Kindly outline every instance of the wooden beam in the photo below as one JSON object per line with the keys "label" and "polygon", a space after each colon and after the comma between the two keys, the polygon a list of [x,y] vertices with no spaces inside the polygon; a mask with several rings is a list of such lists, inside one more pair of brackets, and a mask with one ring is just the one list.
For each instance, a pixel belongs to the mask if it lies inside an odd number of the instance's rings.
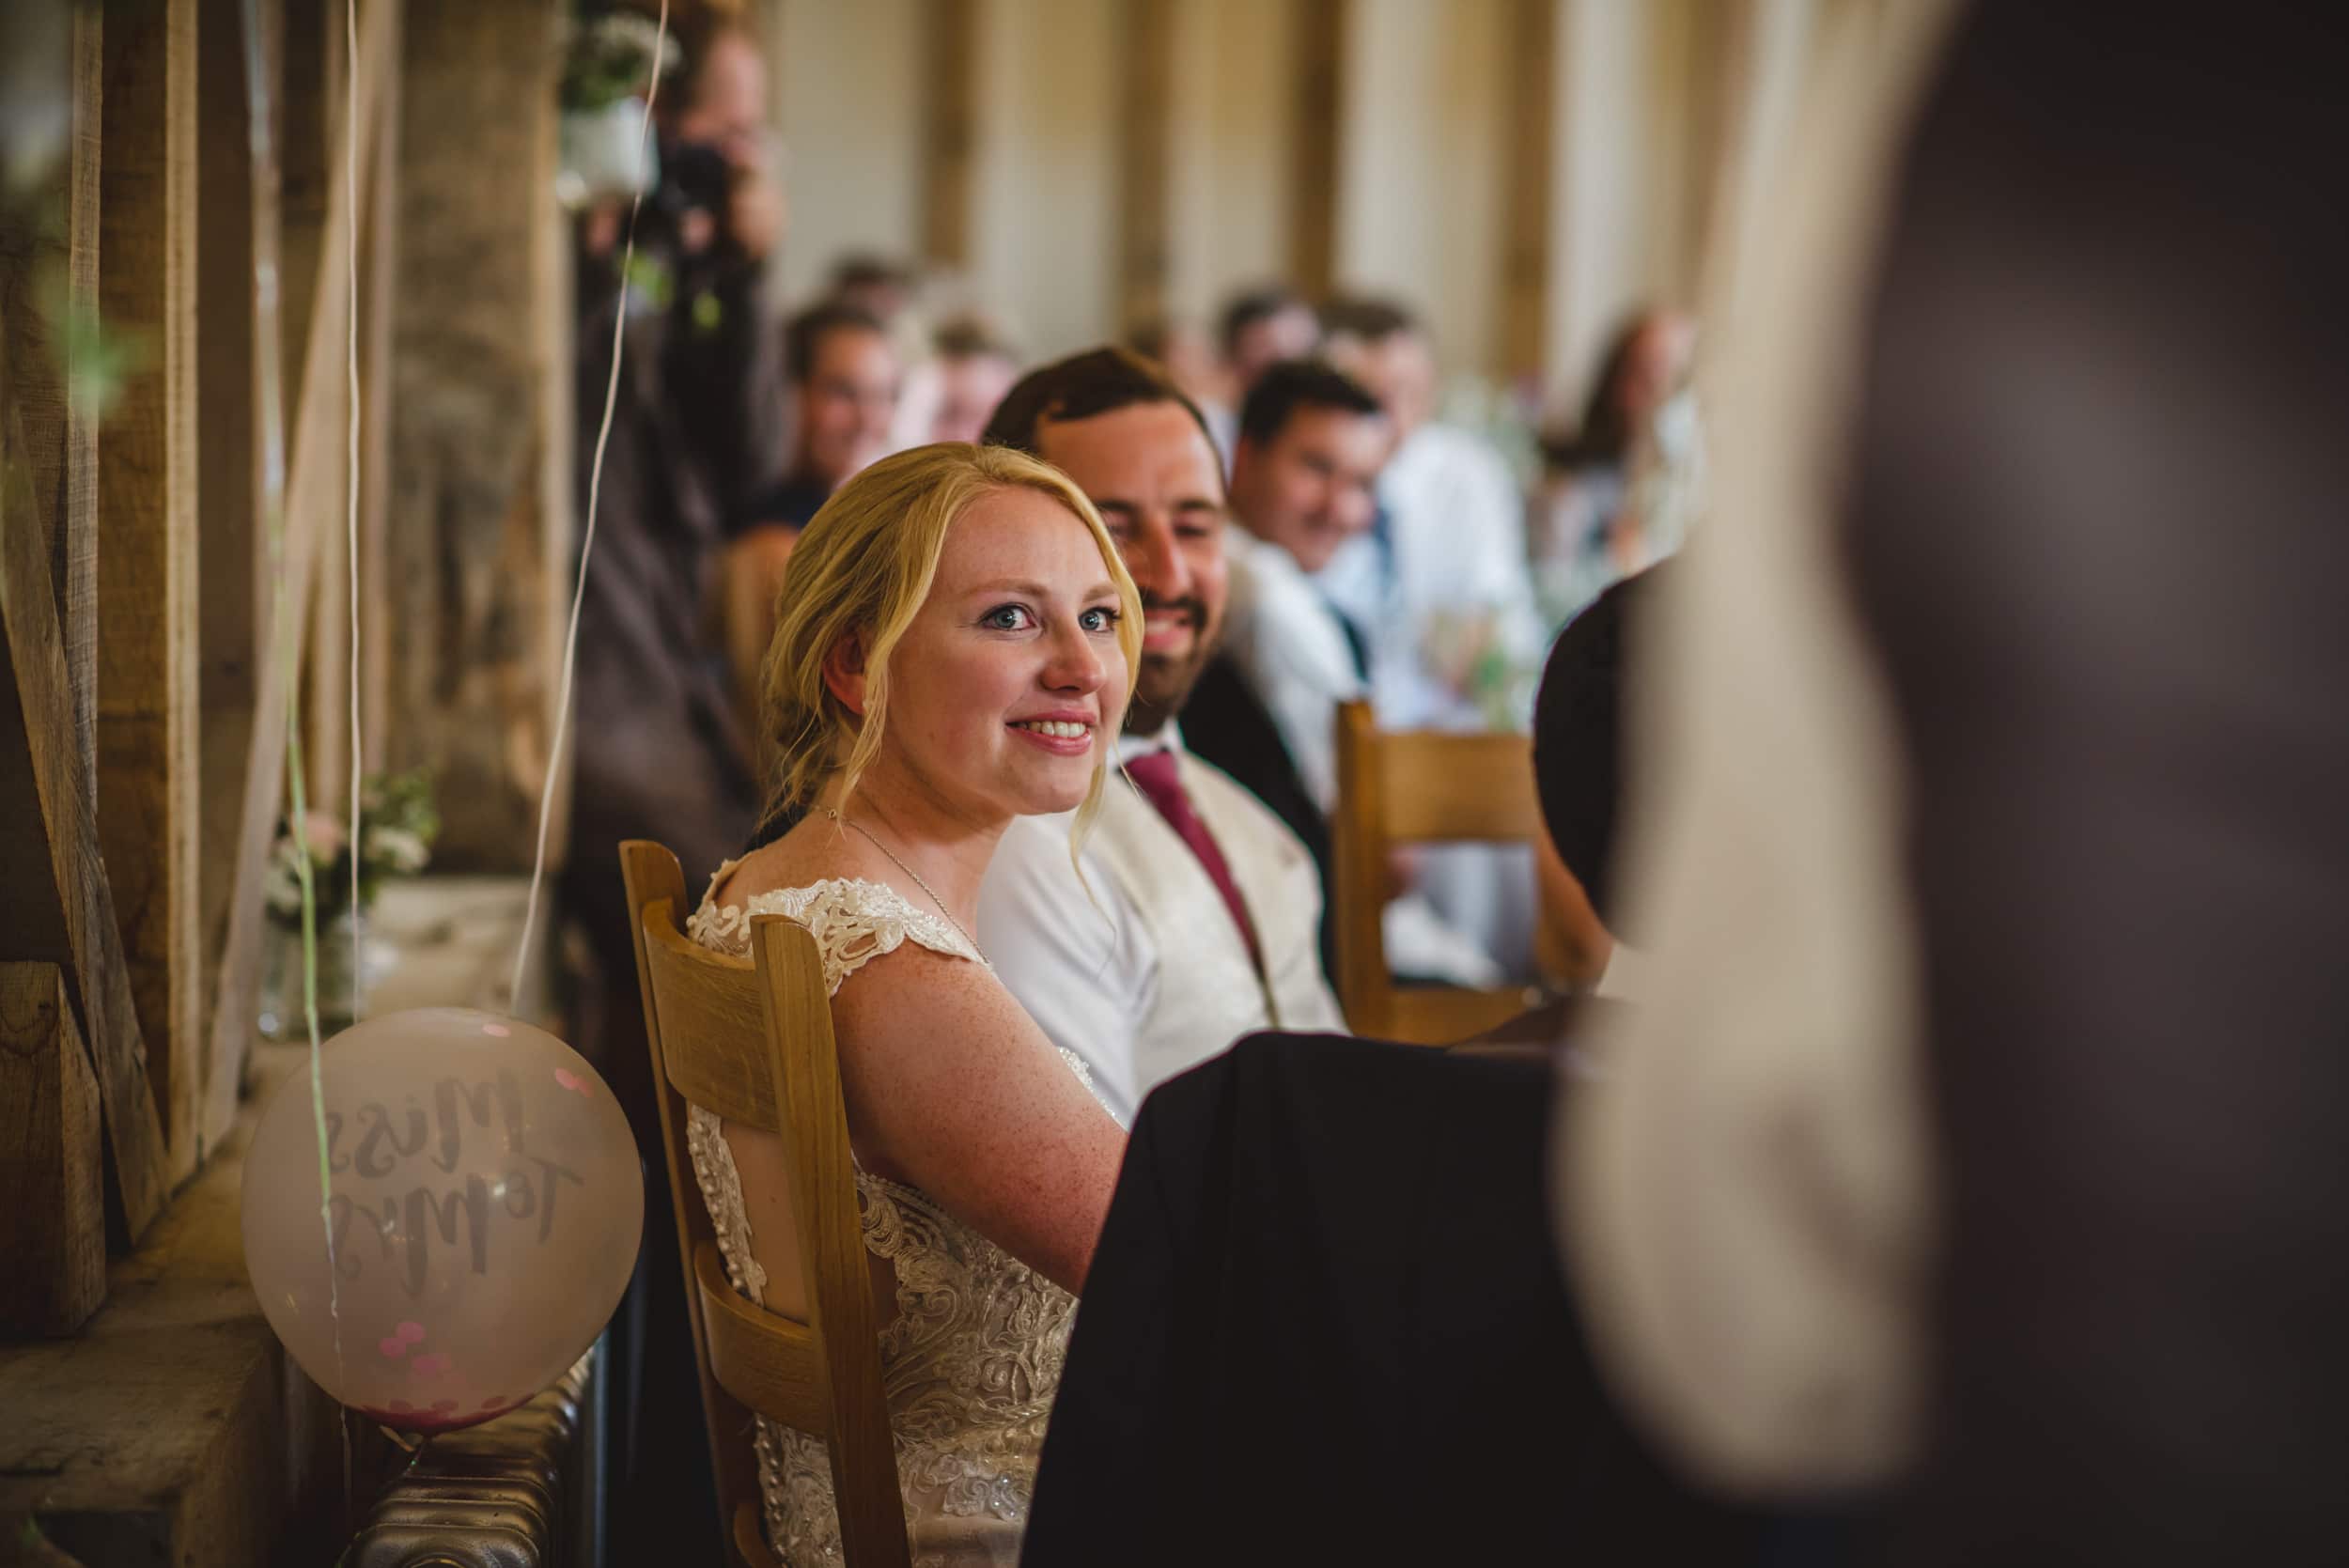
{"label": "wooden beam", "polygon": [[[348,520],[350,391],[348,351],[338,351],[330,369],[333,430],[319,458],[334,470],[326,485],[334,496],[331,511],[320,520],[316,581],[310,602],[303,679],[304,756],[310,808],[339,818],[348,815],[350,649],[349,644],[350,557]],[[344,7],[336,0],[301,0],[297,7],[317,29],[318,71],[303,87],[288,80],[288,106],[298,98],[311,104],[321,132],[342,122],[348,69]],[[327,194],[322,163],[329,138],[323,133],[304,139],[303,158],[319,157],[321,164],[309,182],[321,204]],[[303,212],[303,224],[314,238],[322,233],[322,210],[315,209]],[[350,350],[350,339],[346,336],[337,350]],[[347,183],[336,199],[350,199]]]}
{"label": "wooden beam", "polygon": [[971,265],[972,189],[979,171],[976,147],[979,11],[981,0],[929,0],[928,23],[923,31],[926,43],[922,177],[922,243],[926,261],[960,270]]}
{"label": "wooden beam", "polygon": [[1172,132],[1175,0],[1129,0],[1124,18],[1118,191],[1119,272],[1118,277],[1120,334],[1162,318],[1167,311],[1171,267]]}
{"label": "wooden beam", "polygon": [[[0,863],[11,871],[8,900],[0,906],[0,955],[52,958],[69,966],[69,993],[76,1005],[100,1091],[124,1239],[134,1243],[163,1206],[170,1188],[168,1160],[101,853],[85,753],[79,749],[65,649],[44,544],[47,533],[33,490],[22,424],[13,404],[0,399]],[[12,385],[11,365],[0,362],[0,389]]]}
{"label": "wooden beam", "polygon": [[[362,394],[360,564],[362,624],[361,731],[366,759],[381,759],[385,745],[390,689],[388,540],[396,333],[398,314],[399,163],[403,94],[401,3],[386,0],[389,12],[370,210],[362,259],[363,317],[361,356]],[[566,313],[570,300],[568,273],[554,277],[560,292],[545,304],[549,313]],[[550,396],[560,396],[567,411],[570,387],[567,377],[549,376]],[[554,348],[568,350],[568,319]],[[550,354],[549,365],[568,364],[568,353]]]}
{"label": "wooden beam", "polygon": [[[221,965],[238,866],[239,842],[268,599],[257,513],[260,475],[253,266],[256,206],[269,197],[257,191],[246,136],[245,65],[240,7],[226,0],[204,0],[197,16],[199,124],[212,129],[199,147],[198,266],[202,307],[197,322],[199,483],[199,764],[198,923],[203,947],[200,1001],[221,997]],[[205,1151],[215,1145],[228,1126],[209,1110],[199,1115],[198,1138]],[[197,1048],[199,1080],[208,1082],[215,1019]],[[274,30],[280,0],[262,0],[263,26]]]}
{"label": "wooden beam", "polygon": [[1557,0],[1505,0],[1499,76],[1504,96],[1503,129],[1502,240],[1493,362],[1508,378],[1538,383],[1546,364],[1553,148],[1555,132]]}
{"label": "wooden beam", "polygon": [[1326,298],[1335,287],[1335,232],[1341,132],[1344,112],[1344,71],[1350,18],[1350,0],[1303,0],[1295,8],[1297,79],[1295,99],[1298,117],[1293,142],[1294,170],[1290,256],[1292,276],[1310,298]]}
{"label": "wooden beam", "polygon": [[86,787],[94,787],[97,410],[70,396],[78,376],[93,367],[68,363],[90,339],[69,323],[97,319],[103,15],[97,6],[73,6],[63,59],[71,107],[66,153],[47,179],[9,202],[8,221],[0,222],[0,334],[16,380],[7,390],[21,424],[20,459],[27,464],[42,533],[40,547],[53,584],[56,616],[64,636],[74,742]]}
{"label": "wooden beam", "polygon": [[[346,133],[361,136],[357,163],[363,180],[371,173],[392,4],[378,0],[362,16],[359,69],[349,120],[335,127],[324,222],[303,355],[303,396],[292,421],[289,474],[284,500],[282,577],[275,590],[290,596],[286,650],[265,644],[256,681],[256,719],[247,763],[234,879],[206,1067],[204,1126],[223,1129],[233,1120],[244,1056],[254,1034],[263,923],[261,882],[286,782],[288,670],[298,670],[320,528],[336,508],[326,448],[341,439],[333,390],[346,349],[344,320],[352,304],[345,286],[341,246],[349,242],[341,140]],[[257,226],[270,216],[266,201],[256,199]]]}
{"label": "wooden beam", "polygon": [[196,858],[198,818],[196,298],[196,50],[194,0],[113,5],[106,24],[100,307],[109,329],[137,334],[147,350],[109,419],[99,496],[98,586],[108,628],[99,651],[96,735],[100,837],[154,1093],[171,1147],[174,1186],[195,1170],[202,992]]}
{"label": "wooden beam", "polygon": [[8,1197],[0,1206],[0,1254],[8,1260],[0,1273],[0,1336],[71,1334],[104,1300],[106,1279],[101,1097],[68,997],[63,970],[49,962],[0,962],[0,1188]]}
{"label": "wooden beam", "polygon": [[558,126],[548,66],[561,14],[553,0],[490,6],[417,0],[405,12],[397,396],[388,473],[386,660],[391,673],[387,732],[369,770],[432,768],[443,821],[434,861],[442,870],[525,871],[531,862],[539,799],[552,759],[552,696],[574,560],[572,512],[557,496],[569,421],[560,312],[568,253],[551,194]]}

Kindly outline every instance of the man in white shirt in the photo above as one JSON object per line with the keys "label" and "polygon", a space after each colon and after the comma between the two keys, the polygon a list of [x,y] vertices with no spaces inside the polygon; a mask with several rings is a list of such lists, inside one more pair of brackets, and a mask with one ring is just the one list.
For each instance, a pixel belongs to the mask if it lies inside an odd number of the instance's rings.
{"label": "man in white shirt", "polygon": [[1523,498],[1501,456],[1473,433],[1432,421],[1438,370],[1430,339],[1409,311],[1386,301],[1354,301],[1334,304],[1327,316],[1329,358],[1378,397],[1393,425],[1396,447],[1379,478],[1380,515],[1373,531],[1337,551],[1318,578],[1323,590],[1372,641],[1373,700],[1385,728],[1477,728],[1486,722],[1478,670],[1494,654],[1517,671],[1532,671],[1541,656],[1542,631],[1525,545]]}
{"label": "man in white shirt", "polygon": [[[1361,639],[1322,594],[1313,579],[1342,548],[1369,530],[1377,508],[1375,487],[1392,445],[1392,425],[1377,398],[1354,380],[1325,363],[1299,359],[1264,369],[1244,403],[1232,481],[1229,603],[1221,660],[1231,674],[1212,669],[1193,696],[1194,748],[1247,786],[1286,821],[1319,860],[1328,897],[1328,818],[1338,803],[1334,733],[1338,705],[1368,695],[1366,652]],[[1389,957],[1397,973],[1470,986],[1500,984],[1502,971],[1474,941],[1445,924],[1424,897],[1413,891],[1391,902],[1382,915]],[[1250,718],[1260,707],[1275,735]]]}
{"label": "man in white shirt", "polygon": [[981,893],[978,934],[1002,980],[1054,1042],[1084,1059],[1110,1110],[1127,1124],[1149,1090],[1257,1029],[1343,1029],[1342,1016],[1322,971],[1317,942],[1322,895],[1311,856],[1276,816],[1225,774],[1185,751],[1175,720],[1215,646],[1226,606],[1225,486],[1211,438],[1199,412],[1157,365],[1125,350],[1103,348],[1039,368],[1016,384],[988,426],[986,442],[1020,448],[1064,469],[1096,502],[1136,581],[1145,615],[1143,664],[1113,776],[1089,839],[1072,865],[1069,816],[1016,819],[1001,843]]}
{"label": "man in white shirt", "polygon": [[[1416,316],[1392,301],[1337,301],[1325,314],[1328,356],[1377,396],[1395,426],[1397,445],[1379,480],[1380,509],[1372,531],[1338,551],[1316,580],[1325,594],[1363,633],[1368,644],[1372,703],[1382,729],[1476,729],[1525,723],[1524,702],[1543,651],[1543,630],[1525,544],[1523,498],[1500,454],[1472,432],[1431,421],[1438,383],[1433,344]],[[1410,880],[1451,927],[1465,933],[1510,975],[1531,975],[1537,897],[1532,856],[1508,846],[1452,845],[1420,850]]]}

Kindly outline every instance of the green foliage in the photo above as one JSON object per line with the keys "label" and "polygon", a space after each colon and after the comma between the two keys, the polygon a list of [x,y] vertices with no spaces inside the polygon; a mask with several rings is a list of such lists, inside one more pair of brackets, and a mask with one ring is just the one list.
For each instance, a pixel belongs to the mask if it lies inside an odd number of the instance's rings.
{"label": "green foliage", "polygon": [[[633,13],[610,12],[592,20],[572,22],[566,50],[558,103],[567,112],[594,111],[642,94],[652,79],[658,26],[652,20]],[[663,76],[676,68],[680,55],[673,37],[660,46],[659,70]]]}
{"label": "green foliage", "polygon": [[[359,880],[361,908],[368,907],[386,877],[417,874],[427,867],[441,824],[428,770],[420,768],[403,773],[370,777],[362,787]],[[303,832],[298,836],[283,819],[269,860],[265,883],[266,908],[273,921],[291,929],[301,924],[303,859],[307,856],[320,925],[339,916],[349,905],[350,891],[350,846],[343,823],[327,812],[308,812]]]}

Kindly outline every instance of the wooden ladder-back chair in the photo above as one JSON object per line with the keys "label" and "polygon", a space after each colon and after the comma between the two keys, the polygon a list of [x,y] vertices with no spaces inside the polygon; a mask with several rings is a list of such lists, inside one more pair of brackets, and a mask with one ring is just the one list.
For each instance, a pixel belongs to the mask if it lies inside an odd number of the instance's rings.
{"label": "wooden ladder-back chair", "polygon": [[[772,1568],[764,1536],[753,1412],[825,1441],[849,1568],[908,1568],[910,1553],[879,1359],[872,1281],[862,1235],[829,1001],[818,951],[805,928],[779,915],[752,921],[752,961],[701,948],[682,933],[686,891],[677,857],[659,844],[630,840],[620,849],[706,1418],[716,1465],[722,1522],[742,1564]],[[756,1306],[732,1289],[691,1164],[686,1122],[689,1103],[737,1124],[778,1133],[786,1148],[805,1323]],[[770,1280],[770,1298],[791,1282]]]}
{"label": "wooden ladder-back chair", "polygon": [[1366,1036],[1445,1046],[1492,1029],[1541,1001],[1539,990],[1526,987],[1397,986],[1389,970],[1382,932],[1391,850],[1405,844],[1530,841],[1537,856],[1541,920],[1536,948],[1544,967],[1572,980],[1585,978],[1595,939],[1604,939],[1586,900],[1548,844],[1532,771],[1530,738],[1518,734],[1377,730],[1367,702],[1340,704],[1336,723],[1338,805],[1331,821],[1332,896],[1336,905],[1336,987],[1350,1028]]}

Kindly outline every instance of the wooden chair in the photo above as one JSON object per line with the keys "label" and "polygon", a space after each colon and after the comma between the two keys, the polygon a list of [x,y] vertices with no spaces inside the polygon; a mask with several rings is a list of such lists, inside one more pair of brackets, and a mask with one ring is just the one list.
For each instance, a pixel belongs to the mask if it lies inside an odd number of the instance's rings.
{"label": "wooden chair", "polygon": [[[752,921],[752,962],[708,951],[684,937],[685,885],[676,856],[655,842],[629,841],[620,849],[709,1441],[715,1457],[721,1514],[740,1563],[768,1568],[775,1562],[764,1541],[753,1412],[825,1441],[849,1568],[907,1568],[910,1553],[879,1352],[873,1282],[862,1236],[827,989],[817,947],[803,927],[778,915]],[[770,1281],[769,1300],[804,1300],[805,1322],[756,1306],[733,1291],[692,1171],[685,1128],[689,1103],[739,1125],[779,1133],[786,1148],[799,1279]]]}
{"label": "wooden chair", "polygon": [[1539,989],[1524,987],[1397,986],[1389,972],[1381,917],[1390,893],[1390,851],[1404,844],[1530,841],[1536,848],[1543,915],[1535,948],[1545,969],[1570,985],[1594,978],[1607,940],[1587,901],[1548,844],[1536,792],[1528,737],[1502,733],[1380,732],[1366,702],[1342,703],[1336,722],[1338,806],[1331,819],[1332,894],[1337,909],[1335,935],[1336,987],[1350,1028],[1362,1034],[1418,1044],[1448,1045],[1492,1029],[1543,1000]]}

